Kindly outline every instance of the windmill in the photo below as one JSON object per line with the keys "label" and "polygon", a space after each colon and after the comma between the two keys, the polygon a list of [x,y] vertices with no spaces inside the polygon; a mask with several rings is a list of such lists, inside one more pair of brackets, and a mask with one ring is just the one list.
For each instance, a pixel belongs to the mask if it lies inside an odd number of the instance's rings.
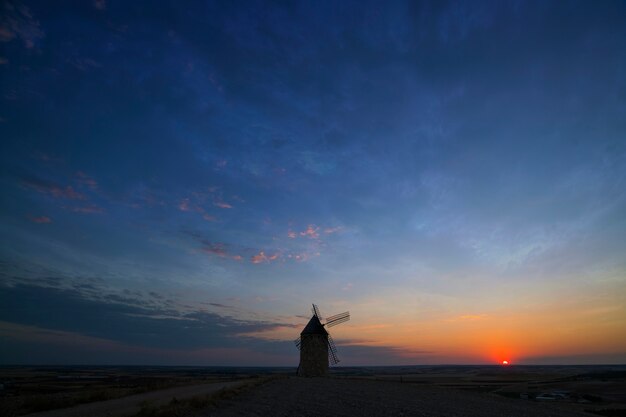
{"label": "windmill", "polygon": [[313,304],[312,311],[313,315],[301,333],[299,338],[294,341],[297,347],[300,351],[300,362],[297,373],[300,376],[321,376],[327,374],[329,363],[336,365],[339,361],[337,354],[337,349],[332,338],[326,329],[347,321],[351,318],[349,312],[342,313],[329,317],[322,323],[323,319],[317,306]]}

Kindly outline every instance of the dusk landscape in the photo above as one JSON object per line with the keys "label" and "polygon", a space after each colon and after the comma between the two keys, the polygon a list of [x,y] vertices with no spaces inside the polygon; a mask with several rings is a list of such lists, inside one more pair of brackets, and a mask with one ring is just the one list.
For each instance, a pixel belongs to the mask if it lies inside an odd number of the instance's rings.
{"label": "dusk landscape", "polygon": [[116,1],[112,0],[60,1],[0,1],[0,415],[74,416],[413,415],[626,416],[626,1],[620,1]]}

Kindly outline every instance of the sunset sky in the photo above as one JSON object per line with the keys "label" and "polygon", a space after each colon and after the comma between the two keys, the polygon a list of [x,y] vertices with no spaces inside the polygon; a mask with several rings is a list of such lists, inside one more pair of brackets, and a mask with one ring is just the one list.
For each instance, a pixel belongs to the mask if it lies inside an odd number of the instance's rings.
{"label": "sunset sky", "polygon": [[0,364],[298,365],[298,352],[293,342],[309,318],[313,301],[325,316],[350,310],[352,320],[331,329],[343,365],[474,364],[581,364],[626,363],[626,1],[369,2],[365,1],[257,2],[98,1],[10,1],[0,4]]}

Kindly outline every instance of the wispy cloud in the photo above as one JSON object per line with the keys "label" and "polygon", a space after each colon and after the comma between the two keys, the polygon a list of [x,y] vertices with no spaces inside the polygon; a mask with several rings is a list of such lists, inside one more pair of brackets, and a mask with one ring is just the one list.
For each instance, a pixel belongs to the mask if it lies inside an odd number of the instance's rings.
{"label": "wispy cloud", "polygon": [[185,212],[195,212],[200,214],[204,220],[211,222],[217,221],[217,218],[211,214],[210,214],[200,205],[192,202],[190,198],[184,198],[179,201],[178,206],[178,210]]}
{"label": "wispy cloud", "polygon": [[101,11],[106,10],[107,7],[106,0],[94,0],[93,3],[94,8]]}
{"label": "wispy cloud", "polygon": [[223,201],[219,200],[214,202],[214,205],[220,208],[226,209],[230,209],[234,207],[233,206]]}
{"label": "wispy cloud", "polygon": [[86,71],[91,69],[98,68],[102,67],[102,64],[98,62],[93,59],[89,58],[76,57],[68,60],[68,63],[72,65],[75,68],[81,71]]}
{"label": "wispy cloud", "polygon": [[340,232],[343,228],[341,226],[320,228],[322,227],[313,224],[309,224],[305,229],[299,232],[292,230],[293,229],[288,230],[287,235],[290,239],[295,239],[299,237],[308,238],[314,240],[320,239],[321,233],[328,235]]}
{"label": "wispy cloud", "polygon": [[271,255],[267,255],[264,251],[260,251],[259,253],[251,257],[251,262],[254,264],[266,263],[270,263],[279,259],[280,257],[280,253],[275,253]]}
{"label": "wispy cloud", "polygon": [[0,42],[9,42],[18,37],[26,48],[33,48],[38,40],[44,37],[44,33],[41,29],[39,23],[32,15],[29,8],[17,1],[5,1],[0,8]]}
{"label": "wispy cloud", "polygon": [[190,211],[189,203],[189,199],[187,198],[185,198],[181,200],[178,205],[179,210],[184,211]]}
{"label": "wispy cloud", "polygon": [[221,257],[223,258],[228,256],[223,243],[215,243],[205,242],[205,244],[202,249],[204,252]]}
{"label": "wispy cloud", "polygon": [[29,220],[35,223],[45,224],[48,223],[52,223],[52,219],[50,217],[46,216],[40,216],[36,217],[32,216],[29,216]]}
{"label": "wispy cloud", "polygon": [[308,226],[304,231],[300,232],[300,235],[303,236],[313,239],[315,239],[319,238],[319,227],[318,227],[314,225],[308,225]]}
{"label": "wispy cloud", "polygon": [[463,315],[457,316],[447,320],[448,321],[474,321],[483,320],[488,318],[488,314],[465,314]]}
{"label": "wispy cloud", "polygon": [[294,260],[298,262],[304,262],[316,257],[320,256],[320,252],[308,252],[304,251],[306,252],[292,253],[288,254],[287,257]]}
{"label": "wispy cloud", "polygon": [[96,180],[92,177],[88,175],[81,171],[76,172],[76,181],[79,185],[87,187],[91,189],[92,190],[97,190],[98,188],[98,184]]}
{"label": "wispy cloud", "polygon": [[34,178],[22,179],[22,185],[28,188],[30,188],[40,193],[56,198],[61,198],[73,200],[85,200],[86,196],[69,185],[64,187],[57,184]]}
{"label": "wispy cloud", "polygon": [[104,213],[105,209],[97,205],[93,204],[92,205],[82,206],[73,207],[69,208],[70,211],[78,213],[89,214],[97,214]]}

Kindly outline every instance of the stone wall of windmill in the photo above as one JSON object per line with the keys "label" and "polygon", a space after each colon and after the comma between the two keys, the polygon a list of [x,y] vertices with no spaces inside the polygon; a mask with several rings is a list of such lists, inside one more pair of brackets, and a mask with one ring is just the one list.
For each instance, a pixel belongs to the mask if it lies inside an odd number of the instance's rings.
{"label": "stone wall of windmill", "polygon": [[327,375],[329,367],[328,354],[328,342],[327,335],[321,334],[301,334],[300,361],[300,365],[298,371],[299,376],[311,377]]}

